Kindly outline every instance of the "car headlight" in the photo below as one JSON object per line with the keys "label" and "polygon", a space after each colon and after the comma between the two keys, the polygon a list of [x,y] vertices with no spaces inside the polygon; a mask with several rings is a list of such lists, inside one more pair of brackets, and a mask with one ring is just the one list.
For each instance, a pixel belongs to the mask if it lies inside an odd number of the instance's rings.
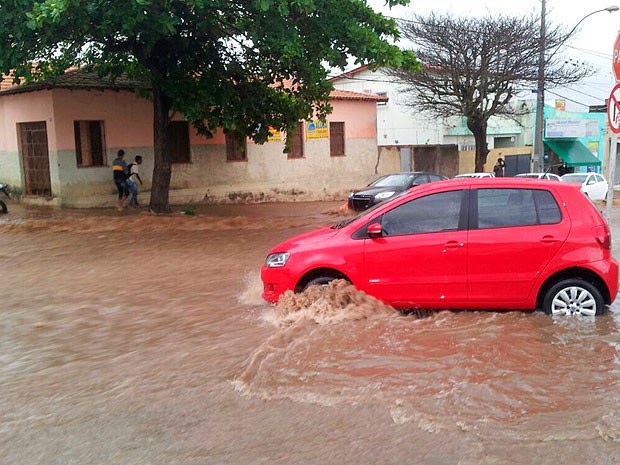
{"label": "car headlight", "polygon": [[392,197],[395,193],[395,191],[387,191],[377,194],[375,197],[376,200],[383,200]]}
{"label": "car headlight", "polygon": [[266,259],[265,264],[268,267],[284,267],[291,253],[285,252],[279,253],[269,254]]}

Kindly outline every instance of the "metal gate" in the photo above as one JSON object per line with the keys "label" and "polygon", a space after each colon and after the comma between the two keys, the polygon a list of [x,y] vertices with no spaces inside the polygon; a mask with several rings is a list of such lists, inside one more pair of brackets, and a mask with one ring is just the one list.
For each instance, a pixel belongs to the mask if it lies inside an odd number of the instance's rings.
{"label": "metal gate", "polygon": [[517,174],[530,172],[531,168],[530,169],[531,162],[529,153],[528,155],[510,155],[505,157],[505,169],[504,176],[514,176]]}
{"label": "metal gate", "polygon": [[23,159],[25,186],[25,194],[46,197],[52,197],[48,145],[46,126],[46,122],[40,122],[18,123]]}

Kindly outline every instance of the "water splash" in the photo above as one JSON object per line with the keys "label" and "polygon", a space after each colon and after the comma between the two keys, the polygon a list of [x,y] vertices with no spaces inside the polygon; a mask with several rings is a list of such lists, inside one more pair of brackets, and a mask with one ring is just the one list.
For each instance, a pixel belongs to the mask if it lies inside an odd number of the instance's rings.
{"label": "water splash", "polygon": [[291,291],[285,292],[281,297],[276,307],[276,313],[281,324],[289,325],[303,319],[309,320],[319,324],[331,324],[343,321],[353,321],[365,319],[379,315],[393,314],[397,311],[392,307],[358,290],[345,280],[333,280],[328,285],[320,286],[311,286],[303,292],[296,294]]}

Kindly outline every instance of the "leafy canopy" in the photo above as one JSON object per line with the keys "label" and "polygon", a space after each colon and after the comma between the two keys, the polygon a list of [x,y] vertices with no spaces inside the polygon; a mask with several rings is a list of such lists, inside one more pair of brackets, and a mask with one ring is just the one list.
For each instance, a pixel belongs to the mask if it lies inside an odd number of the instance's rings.
{"label": "leafy canopy", "polygon": [[[262,143],[267,139],[269,127],[284,129],[289,124],[313,115],[322,118],[330,111],[328,98],[331,87],[327,80],[330,67],[344,69],[352,56],[356,64],[371,63],[376,66],[391,66],[415,70],[420,66],[411,52],[402,51],[394,44],[399,34],[396,22],[377,13],[361,0],[0,0],[0,39],[4,45],[0,51],[0,71],[7,73],[12,70],[16,78],[34,80],[61,73],[72,66],[95,69],[103,76],[116,78],[122,75],[143,80],[151,90],[157,89],[172,111],[179,111],[204,134],[209,135],[218,127],[236,131]],[[389,6],[409,4],[409,0],[387,0]]]}

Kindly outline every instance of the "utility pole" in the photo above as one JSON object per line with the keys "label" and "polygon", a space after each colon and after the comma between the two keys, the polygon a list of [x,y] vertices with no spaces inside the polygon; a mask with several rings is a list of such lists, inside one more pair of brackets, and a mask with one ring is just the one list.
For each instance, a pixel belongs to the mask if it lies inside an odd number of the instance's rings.
{"label": "utility pole", "polygon": [[538,63],[536,113],[532,168],[533,173],[542,171],[544,160],[543,154],[544,154],[543,138],[544,124],[544,99],[545,77],[546,31],[546,0],[541,0],[540,36],[539,41],[539,58]]}

